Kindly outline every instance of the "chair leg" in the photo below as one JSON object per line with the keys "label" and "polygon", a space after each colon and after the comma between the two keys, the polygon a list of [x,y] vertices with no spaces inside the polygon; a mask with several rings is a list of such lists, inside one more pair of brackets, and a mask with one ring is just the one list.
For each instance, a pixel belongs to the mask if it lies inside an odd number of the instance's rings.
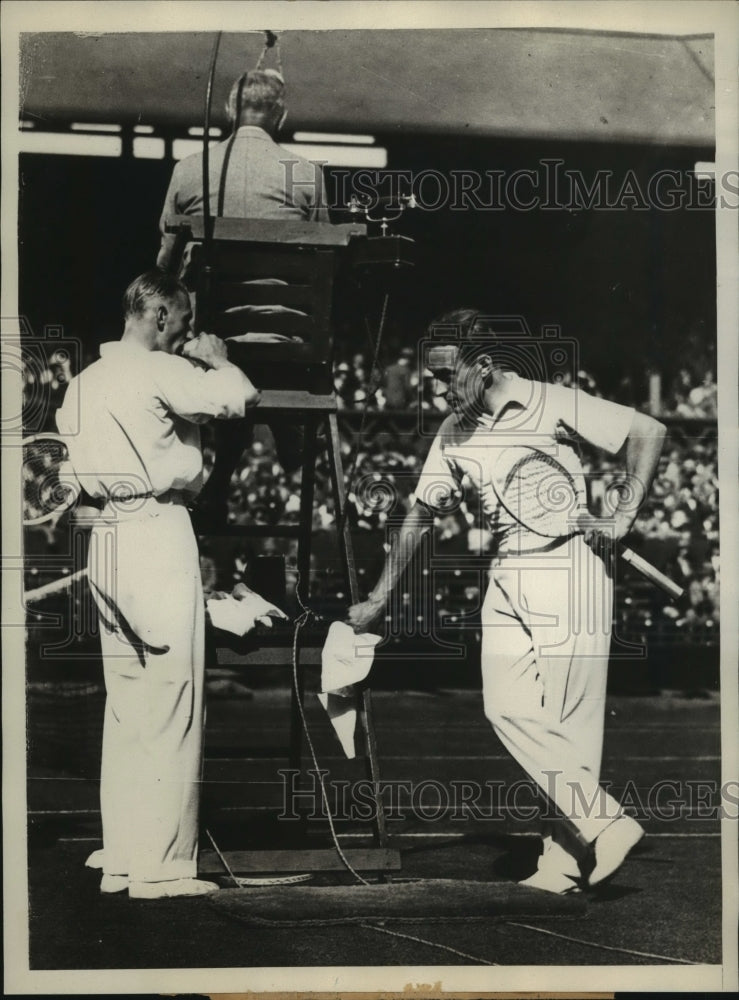
{"label": "chair leg", "polygon": [[336,522],[341,528],[338,539],[344,572],[352,603],[359,602],[359,593],[351,534],[345,514],[346,496],[342,467],[340,461],[340,440],[336,413],[328,413],[329,433],[327,443]]}
{"label": "chair leg", "polygon": [[[297,563],[298,577],[296,585],[296,595],[298,602],[297,614],[303,614],[303,605],[308,606],[310,595],[310,566],[316,449],[317,421],[313,415],[307,415],[305,423],[305,436],[301,488],[300,515],[300,530],[297,547]],[[304,677],[300,665],[299,636],[296,651],[297,692],[292,686],[291,705],[290,750],[290,766],[300,772],[301,766],[303,728],[300,708],[303,704],[304,696]]]}
{"label": "chair leg", "polygon": [[[340,462],[340,443],[336,413],[328,413],[329,433],[327,442],[334,499],[335,519],[340,529],[338,539],[345,575],[352,602],[356,603],[359,599],[359,594],[351,534],[345,517],[346,497],[342,470]],[[388,838],[383,804],[381,800],[377,746],[373,722],[371,691],[367,686],[357,691],[357,709],[363,736],[367,777],[372,784],[375,807],[374,825],[377,844],[381,847],[387,846]]]}
{"label": "chair leg", "polygon": [[375,806],[374,827],[377,846],[386,847],[388,843],[388,837],[386,821],[381,795],[378,754],[373,719],[373,711],[370,687],[364,687],[358,694],[358,716],[361,723],[364,744],[367,779],[372,783]]}
{"label": "chair leg", "polygon": [[225,420],[214,420],[214,435],[215,457],[214,465],[210,475],[198,498],[199,506],[205,509],[212,509],[225,522],[231,480],[238,463],[245,450],[254,442],[254,421],[250,418],[231,421]]}

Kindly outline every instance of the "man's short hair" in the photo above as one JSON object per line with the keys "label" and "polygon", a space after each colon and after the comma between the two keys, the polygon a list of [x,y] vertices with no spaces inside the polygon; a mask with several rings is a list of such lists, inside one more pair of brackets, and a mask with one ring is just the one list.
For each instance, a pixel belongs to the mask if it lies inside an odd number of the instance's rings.
{"label": "man's short hair", "polygon": [[531,377],[542,378],[541,372],[543,363],[539,347],[532,339],[526,324],[517,317],[498,316],[478,309],[465,307],[452,310],[433,320],[428,326],[428,346],[457,348],[457,359],[469,365],[483,355],[490,357],[496,367]]}
{"label": "man's short hair", "polygon": [[124,319],[134,316],[141,316],[145,311],[148,303],[153,299],[162,299],[171,301],[181,294],[188,296],[188,292],[184,284],[175,276],[158,269],[153,269],[140,275],[129,285],[124,294],[122,304]]}
{"label": "man's short hair", "polygon": [[238,125],[245,111],[250,111],[254,116],[277,121],[281,118],[285,110],[285,85],[281,74],[272,68],[264,70],[252,70],[242,75],[233,84],[226,103],[226,111],[230,122]]}
{"label": "man's short hair", "polygon": [[460,344],[469,340],[475,330],[476,323],[481,314],[480,309],[468,308],[459,308],[448,312],[435,319],[429,324],[428,331],[429,336],[439,343]]}
{"label": "man's short hair", "polygon": [[482,354],[488,354],[494,346],[495,335],[483,331],[478,323],[482,314],[480,310],[473,308],[459,308],[448,312],[433,320],[428,327],[429,342],[435,347],[456,347],[458,359],[469,363]]}

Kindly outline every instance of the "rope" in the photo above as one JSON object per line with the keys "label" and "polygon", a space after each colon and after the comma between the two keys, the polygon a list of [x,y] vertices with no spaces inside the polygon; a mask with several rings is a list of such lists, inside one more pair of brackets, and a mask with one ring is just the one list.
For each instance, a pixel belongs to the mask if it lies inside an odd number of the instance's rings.
{"label": "rope", "polygon": [[248,75],[244,74],[240,78],[237,92],[235,114],[232,130],[227,143],[220,172],[216,213],[218,218],[224,217],[225,187],[233,146],[236,139],[241,118],[241,112],[243,97],[243,89]]}
{"label": "rope", "polygon": [[205,831],[215,852],[232,880],[237,887],[240,887],[239,882],[229,865],[224,855],[222,854],[209,830],[206,827]]}
{"label": "rope", "polygon": [[370,884],[354,869],[341,848],[334,825],[323,776],[308,727],[299,689],[298,666],[298,654],[297,649],[300,630],[309,620],[313,613],[304,605],[299,592],[300,577],[299,572],[296,584],[296,596],[303,613],[296,619],[293,638],[292,653],[293,679],[293,686],[307,743],[320,785],[322,798],[324,805],[334,846],[340,859],[349,872],[363,885]]}
{"label": "rope", "polygon": [[392,936],[405,939],[449,952],[471,961],[476,964],[491,966],[498,966],[499,963],[488,961],[461,951],[452,947],[411,935],[392,930],[373,924],[359,924],[364,929],[369,929]]}
{"label": "rope", "polygon": [[[326,791],[323,777],[308,727],[299,691],[297,656],[297,644],[300,630],[308,621],[313,613],[305,605],[300,596],[300,573],[297,577],[295,594],[303,613],[296,619],[293,641],[293,685],[307,742],[319,782],[333,843],[342,862],[350,873],[363,885],[370,884],[353,868],[343,852],[336,833]],[[377,385],[367,393],[354,446],[354,454],[350,470],[345,479],[345,483],[351,483],[355,475],[359,452],[359,447],[363,435],[369,403],[379,386],[379,380]],[[385,293],[377,337],[374,347],[370,376],[370,387],[377,368],[389,301],[389,293]],[[348,498],[343,510],[337,519],[337,536],[340,540],[344,530],[349,505]],[[368,328],[368,336],[371,344],[372,338]],[[352,594],[352,600],[356,599],[356,595]]]}
{"label": "rope", "polygon": [[268,52],[271,48],[275,48],[275,54],[277,69],[280,74],[284,79],[278,36],[270,30],[265,30],[265,44],[257,62],[255,69],[259,70],[261,69],[265,58]]}
{"label": "rope", "polygon": [[690,965],[696,965],[703,964],[690,960],[671,957],[658,954],[645,952],[612,946],[573,937],[542,928],[526,924],[506,921],[506,925],[519,927],[574,943],[608,951],[641,957],[661,960],[666,962]]}
{"label": "rope", "polygon": [[[298,571],[295,591],[297,600],[302,612],[295,622],[292,650],[293,685],[303,728],[313,764],[320,783],[321,793],[333,842],[340,859],[349,872],[363,885],[370,884],[354,869],[341,848],[335,828],[322,773],[309,730],[299,690],[298,665],[297,649],[300,630],[307,624],[313,613],[304,603],[300,595],[300,575]],[[350,484],[354,477],[369,404],[379,385],[379,380],[377,385],[367,393],[356,439],[353,459],[349,474],[344,479]],[[390,293],[385,293],[377,337],[374,347],[370,376],[370,386],[377,369],[380,350],[387,314]],[[337,534],[340,539],[343,532],[348,511],[348,501],[337,521]],[[270,45],[269,37],[257,69],[268,48],[275,44],[276,38]],[[371,344],[372,339],[368,329],[368,334]]]}
{"label": "rope", "polygon": [[212,94],[218,51],[222,34],[219,30],[216,34],[214,42],[209,70],[205,99],[202,160],[203,206],[204,228],[203,254],[206,268],[210,265],[212,235],[209,182],[209,159],[210,121]]}
{"label": "rope", "polygon": [[237,888],[263,887],[299,883],[312,879],[312,874],[303,874],[291,876],[282,876],[251,878],[237,878],[234,874],[225,857],[220,850],[208,828],[204,829],[215,852]]}

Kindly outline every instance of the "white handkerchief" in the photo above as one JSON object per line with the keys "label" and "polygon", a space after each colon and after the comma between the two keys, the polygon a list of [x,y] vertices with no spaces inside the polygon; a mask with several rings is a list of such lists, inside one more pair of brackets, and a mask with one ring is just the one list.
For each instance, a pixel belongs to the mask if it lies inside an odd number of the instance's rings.
{"label": "white handkerchief", "polygon": [[242,584],[238,584],[232,594],[219,599],[215,597],[207,601],[206,606],[214,627],[242,636],[253,629],[258,622],[271,627],[271,618],[287,619],[287,615],[275,606]]}
{"label": "white handkerchief", "polygon": [[347,758],[355,758],[354,736],[357,716],[354,685],[365,679],[369,673],[374,659],[374,649],[382,636],[370,633],[356,634],[350,626],[342,622],[334,622],[330,627],[322,652],[322,671],[318,699],[326,711]]}
{"label": "white handkerchief", "polygon": [[355,633],[351,626],[343,622],[332,622],[322,652],[322,666],[320,690],[324,692],[335,692],[339,689],[358,683],[366,678],[372,666],[374,658],[374,648],[382,637],[372,633]]}
{"label": "white handkerchief", "polygon": [[354,759],[356,755],[354,741],[357,713],[354,702],[345,696],[332,693],[318,693],[318,699],[328,715],[334,730],[348,759]]}

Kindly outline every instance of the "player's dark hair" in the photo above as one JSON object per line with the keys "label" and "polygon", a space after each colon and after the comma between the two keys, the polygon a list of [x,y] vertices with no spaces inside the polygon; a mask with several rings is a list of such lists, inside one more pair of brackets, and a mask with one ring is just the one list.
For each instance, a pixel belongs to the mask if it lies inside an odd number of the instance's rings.
{"label": "player's dark hair", "polygon": [[485,354],[499,370],[515,372],[525,378],[543,382],[549,380],[544,354],[539,339],[533,337],[525,319],[519,315],[501,315],[470,308],[459,308],[444,314],[431,322],[427,330],[428,336],[427,343],[440,346],[455,346],[458,350],[457,357],[469,365]]}
{"label": "player's dark hair", "polygon": [[150,300],[158,298],[171,301],[181,294],[188,296],[188,291],[182,282],[175,276],[158,269],[145,272],[139,276],[129,285],[124,294],[122,304],[124,319],[134,316],[142,316]]}
{"label": "player's dark hair", "polygon": [[[501,317],[494,317],[474,308],[459,308],[450,311],[433,320],[428,328],[428,336],[434,345],[454,346],[459,349],[458,357],[468,363],[483,355],[489,355],[494,362],[509,370],[518,370],[519,366],[511,363],[510,352],[507,347],[510,343],[511,333],[495,328],[500,325]],[[521,335],[520,330],[516,330],[517,338]]]}
{"label": "player's dark hair", "polygon": [[457,344],[469,338],[481,313],[479,309],[467,308],[459,308],[448,312],[433,320],[428,327],[428,335],[440,344]]}

